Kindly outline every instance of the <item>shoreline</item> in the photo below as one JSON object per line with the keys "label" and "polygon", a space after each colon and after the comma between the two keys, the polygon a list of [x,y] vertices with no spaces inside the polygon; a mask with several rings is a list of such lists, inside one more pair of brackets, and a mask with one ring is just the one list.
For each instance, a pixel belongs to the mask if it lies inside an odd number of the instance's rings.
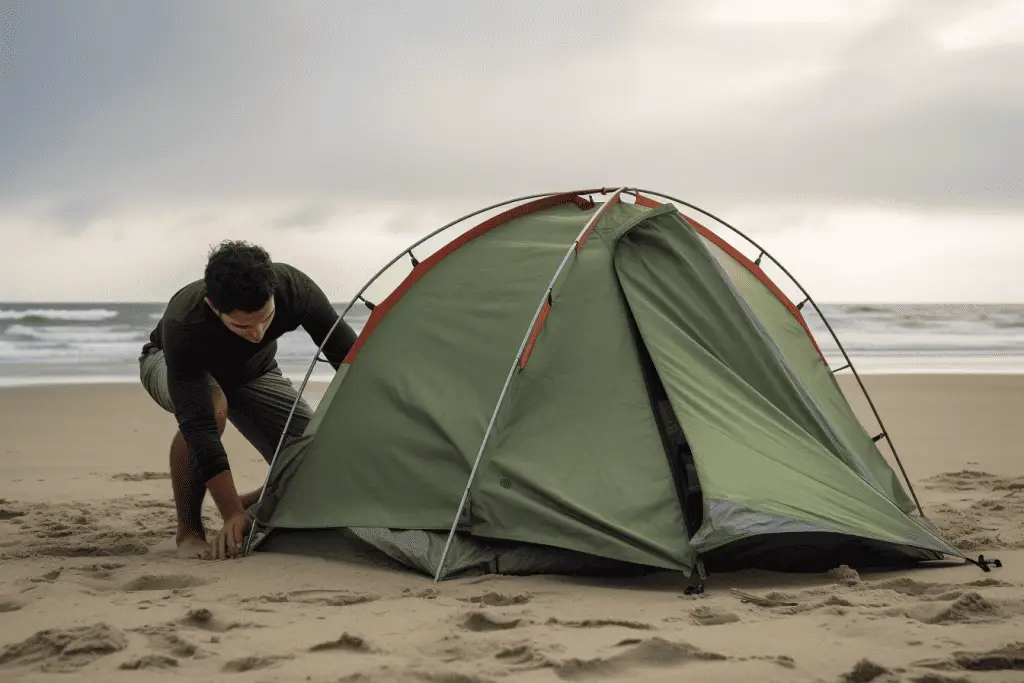
{"label": "shoreline", "polygon": [[[1020,358],[1018,364],[994,363],[987,366],[976,359],[965,359],[964,365],[956,364],[928,365],[872,363],[854,359],[854,366],[858,375],[862,377],[873,376],[1024,376],[1024,358]],[[70,373],[47,375],[0,375],[0,390],[51,386],[102,385],[123,385],[140,382],[136,374],[78,374]],[[305,370],[298,371],[293,368],[286,368],[283,375],[297,386],[305,379]],[[335,374],[321,372],[310,375],[308,382],[312,384],[328,384]],[[837,378],[854,377],[848,368],[836,374]],[[832,364],[836,368],[843,364],[840,360]]]}

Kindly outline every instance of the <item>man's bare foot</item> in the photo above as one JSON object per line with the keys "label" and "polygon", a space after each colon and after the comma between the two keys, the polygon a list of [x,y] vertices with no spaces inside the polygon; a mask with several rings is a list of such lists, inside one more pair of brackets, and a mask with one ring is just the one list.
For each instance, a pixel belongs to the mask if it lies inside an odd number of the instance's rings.
{"label": "man's bare foot", "polygon": [[210,544],[195,534],[186,534],[178,537],[177,542],[177,557],[181,559],[209,559],[213,556]]}

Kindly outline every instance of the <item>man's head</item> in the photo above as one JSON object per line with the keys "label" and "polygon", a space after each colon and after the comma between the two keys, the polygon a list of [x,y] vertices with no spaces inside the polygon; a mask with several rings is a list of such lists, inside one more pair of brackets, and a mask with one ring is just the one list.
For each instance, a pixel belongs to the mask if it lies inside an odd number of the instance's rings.
{"label": "man's head", "polygon": [[273,294],[277,283],[269,254],[261,247],[242,241],[226,240],[211,250],[205,270],[206,302],[226,326],[238,335],[255,343],[261,340],[273,319],[275,308]]}

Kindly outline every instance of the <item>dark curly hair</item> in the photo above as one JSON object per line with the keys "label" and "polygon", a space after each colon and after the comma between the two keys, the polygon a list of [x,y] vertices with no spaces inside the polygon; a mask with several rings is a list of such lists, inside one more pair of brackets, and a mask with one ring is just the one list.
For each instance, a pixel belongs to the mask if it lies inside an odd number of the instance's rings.
{"label": "dark curly hair", "polygon": [[210,251],[204,275],[207,296],[215,307],[224,314],[239,310],[252,313],[261,309],[272,295],[277,283],[272,261],[267,251],[261,247],[241,240],[224,240]]}

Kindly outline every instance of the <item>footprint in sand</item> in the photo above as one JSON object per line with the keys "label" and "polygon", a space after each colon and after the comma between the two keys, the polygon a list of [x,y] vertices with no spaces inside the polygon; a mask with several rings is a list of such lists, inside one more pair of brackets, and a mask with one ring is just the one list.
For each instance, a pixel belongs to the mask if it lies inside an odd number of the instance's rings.
{"label": "footprint in sand", "polygon": [[158,654],[147,654],[138,657],[134,657],[121,663],[118,668],[124,670],[163,669],[173,668],[179,666],[179,661],[175,657]]}
{"label": "footprint in sand", "polygon": [[17,519],[25,516],[26,512],[15,508],[7,507],[0,507],[0,521],[8,521]]}
{"label": "footprint in sand", "polygon": [[98,557],[142,555],[149,552],[148,543],[161,540],[174,530],[173,515],[162,514],[157,518],[151,517],[132,500],[119,499],[114,501],[58,504],[42,503],[23,506],[12,511],[20,513],[15,521],[21,521],[22,532],[0,554],[0,559],[31,559],[39,557]]}
{"label": "footprint in sand", "polygon": [[217,633],[221,633],[240,628],[259,628],[261,625],[251,622],[244,622],[234,621],[226,622],[214,616],[211,610],[204,608],[190,609],[183,618],[178,623],[183,626]]}
{"label": "footprint in sand", "polygon": [[1019,491],[1024,490],[1024,477],[1004,477],[989,472],[963,469],[965,470],[940,473],[924,480],[925,485],[931,488],[940,488],[949,490],[966,491],[984,489],[996,491]]}
{"label": "footprint in sand", "polygon": [[375,594],[356,592],[343,589],[307,589],[287,592],[261,595],[253,598],[244,598],[241,602],[286,603],[296,603],[329,606],[346,606],[378,601],[381,597]]}
{"label": "footprint in sand", "polygon": [[75,569],[79,574],[91,579],[108,579],[113,577],[116,570],[127,566],[123,563],[109,562],[102,562],[94,564],[75,567]]}
{"label": "footprint in sand", "polygon": [[[605,658],[580,659],[576,658],[563,661],[553,667],[556,675],[565,680],[587,680],[632,674],[635,669],[679,667],[693,662],[727,661],[730,657],[714,652],[706,651],[687,643],[679,643],[656,637],[638,642],[631,639],[626,645],[627,649]],[[635,673],[636,679],[643,679],[639,672]]]}
{"label": "footprint in sand", "polygon": [[418,667],[403,671],[399,671],[387,666],[383,666],[376,670],[356,672],[336,679],[337,683],[496,683],[495,679],[490,678],[476,674],[430,668]]}
{"label": "footprint in sand", "polygon": [[269,668],[285,661],[294,659],[294,655],[288,654],[280,654],[278,655],[252,655],[233,659],[228,661],[223,665],[222,670],[226,672],[239,673]]}
{"label": "footprint in sand", "polygon": [[337,639],[316,644],[309,648],[309,652],[337,651],[341,651],[363,653],[371,653],[376,651],[370,646],[365,639],[359,636],[345,632]]}
{"label": "footprint in sand", "polygon": [[[152,647],[178,658],[205,658],[209,653],[178,633],[182,629],[201,631],[217,634],[240,628],[259,628],[261,625],[248,622],[226,622],[215,617],[210,610],[203,608],[189,610],[181,619],[159,624],[141,626],[130,630],[148,637]],[[210,642],[215,642],[219,636],[210,636]]]}
{"label": "footprint in sand", "polygon": [[[996,598],[982,595],[978,589],[1017,587],[1016,583],[993,578],[987,578],[961,583],[928,583],[905,577],[892,579],[868,582],[859,587],[858,593],[873,593],[884,597],[885,593],[896,594],[883,603],[852,605],[862,608],[881,607],[880,616],[903,616],[923,623],[939,625],[947,624],[992,623],[1024,616],[1024,600]],[[916,602],[908,606],[900,604],[900,596],[916,598]],[[846,599],[833,596],[830,600],[835,601]]]}
{"label": "footprint in sand", "polygon": [[563,620],[553,617],[547,620],[547,624],[573,628],[591,628],[618,627],[639,630],[650,630],[654,628],[651,625],[646,623],[632,620],[627,620],[604,618],[577,620]]}
{"label": "footprint in sand", "polygon": [[188,574],[156,575],[146,574],[134,578],[122,585],[122,590],[129,592],[154,591],[182,589],[206,585],[210,581]]}
{"label": "footprint in sand", "polygon": [[510,595],[491,591],[483,594],[466,598],[459,598],[459,601],[477,604],[484,606],[510,606],[528,604],[533,597],[529,594],[518,594]]}
{"label": "footprint in sand", "polygon": [[839,680],[842,683],[900,683],[899,677],[888,669],[870,660],[865,658],[860,660],[853,666],[851,670],[840,675]]}
{"label": "footprint in sand", "polygon": [[61,575],[64,568],[58,568],[32,578],[29,580],[34,583],[54,583]]}
{"label": "footprint in sand", "polygon": [[691,619],[695,624],[703,626],[714,626],[723,625],[740,621],[740,617],[732,612],[709,606],[698,606],[691,611]]}
{"label": "footprint in sand", "polygon": [[[501,648],[494,656],[495,659],[514,670],[530,670],[557,666],[557,662],[553,661],[550,655],[540,649],[535,643],[527,642]],[[493,647],[488,646],[487,651],[493,651]]]}
{"label": "footprint in sand", "polygon": [[519,618],[504,618],[496,617],[486,613],[477,611],[472,611],[462,618],[461,624],[464,629],[475,632],[487,632],[513,629],[523,623],[523,619]]}
{"label": "footprint in sand", "polygon": [[9,644],[0,651],[0,668],[13,668],[25,666],[33,666],[44,672],[69,673],[88,665],[102,657],[124,650],[128,644],[125,633],[107,623],[97,623],[92,625],[68,628],[57,628],[40,631],[20,642]]}
{"label": "footprint in sand", "polygon": [[0,614],[13,612],[21,610],[27,603],[23,600],[15,597],[7,596],[0,596]]}
{"label": "footprint in sand", "polygon": [[1010,671],[1024,671],[1024,642],[1014,642],[994,649],[982,651],[955,651],[948,658],[921,660],[912,663],[911,666],[940,671],[964,671],[987,672]]}
{"label": "footprint in sand", "polygon": [[1024,604],[1019,601],[989,599],[974,591],[968,591],[955,598],[950,604],[937,607],[934,601],[923,603],[905,610],[900,610],[905,616],[923,623],[936,625],[959,624],[995,623],[1024,615]]}
{"label": "footprint in sand", "polygon": [[167,652],[175,658],[190,658],[201,659],[206,657],[209,653],[193,642],[177,634],[172,626],[144,627],[134,630],[148,637],[151,647],[158,650]]}
{"label": "footprint in sand", "polygon": [[963,592],[971,589],[982,588],[1017,587],[1016,583],[993,578],[987,578],[961,583],[931,583],[919,581],[908,577],[901,577],[865,583],[864,587],[869,590],[890,590],[905,595],[917,597],[927,597],[948,595],[956,591]]}
{"label": "footprint in sand", "polygon": [[958,503],[946,503],[935,506],[931,519],[935,524],[954,545],[965,551],[990,551],[1002,549],[1024,549],[1024,529],[1019,522],[1024,513],[1024,477],[1005,477],[982,471],[963,470],[959,472],[946,472],[927,479],[925,484],[933,488],[964,492],[981,492],[985,497],[979,500],[974,495]]}

